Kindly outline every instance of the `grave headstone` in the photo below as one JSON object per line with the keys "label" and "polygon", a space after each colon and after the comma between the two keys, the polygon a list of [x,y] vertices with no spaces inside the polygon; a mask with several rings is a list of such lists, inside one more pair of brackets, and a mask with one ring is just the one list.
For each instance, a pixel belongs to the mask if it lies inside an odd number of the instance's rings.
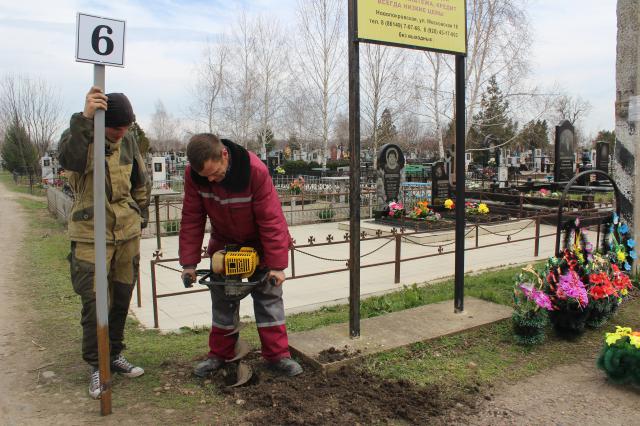
{"label": "grave headstone", "polygon": [[[610,151],[609,142],[597,142],[596,147],[596,153],[595,168],[609,174],[610,155]],[[603,178],[599,178],[599,180]]]}
{"label": "grave headstone", "polygon": [[455,167],[455,144],[452,144],[450,148],[448,148],[445,154],[445,168],[449,177],[449,182],[451,185],[455,185],[455,174],[456,176]]}
{"label": "grave headstone", "polygon": [[439,204],[443,203],[446,199],[450,197],[450,192],[449,177],[448,177],[444,162],[440,161],[433,164],[432,169],[432,199],[434,204],[438,203]]}
{"label": "grave headstone", "polygon": [[556,182],[564,182],[568,181],[574,176],[575,164],[575,134],[573,125],[568,121],[564,119],[555,129],[555,166],[554,177]]}
{"label": "grave headstone", "polygon": [[49,181],[54,179],[55,175],[55,171],[52,157],[45,155],[40,159],[42,181],[48,183]]}
{"label": "grave headstone", "polygon": [[155,186],[161,185],[165,183],[167,179],[166,162],[165,157],[152,157],[152,179]]}
{"label": "grave headstone", "polygon": [[472,155],[470,152],[466,152],[468,153],[465,153],[465,172],[468,172],[469,166],[472,160]]}
{"label": "grave headstone", "polygon": [[[583,150],[581,157],[581,164],[579,168],[580,172],[591,170],[593,169],[593,165],[591,162],[591,154],[589,150]],[[588,185],[595,180],[595,174],[588,174],[579,179],[578,184],[584,186]]]}
{"label": "grave headstone", "polygon": [[534,150],[534,169],[537,173],[538,172],[542,171],[542,150],[538,148]]}
{"label": "grave headstone", "polygon": [[498,176],[499,188],[506,188],[508,183],[508,166],[504,165],[502,165],[498,167]]}
{"label": "grave headstone", "polygon": [[377,200],[378,210],[382,210],[389,203],[393,201],[398,201],[399,197],[400,186],[404,179],[405,156],[399,146],[394,144],[387,144],[381,147],[378,157],[377,166],[377,172],[378,176],[377,183]]}

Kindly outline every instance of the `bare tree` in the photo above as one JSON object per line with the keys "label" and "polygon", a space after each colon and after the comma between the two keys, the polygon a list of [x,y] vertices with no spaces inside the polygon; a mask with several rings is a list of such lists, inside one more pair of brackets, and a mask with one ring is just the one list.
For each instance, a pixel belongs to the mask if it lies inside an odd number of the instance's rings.
{"label": "bare tree", "polygon": [[266,160],[267,152],[267,136],[273,128],[274,118],[283,106],[282,88],[285,80],[282,71],[288,55],[287,46],[287,41],[281,29],[282,27],[276,19],[261,17],[257,20],[255,46],[257,89],[260,93],[258,114],[260,118],[259,132],[262,155]]}
{"label": "bare tree", "polygon": [[297,6],[298,26],[300,35],[299,44],[295,50],[298,54],[296,75],[300,80],[305,92],[309,94],[309,103],[321,117],[319,133],[324,151],[322,158],[322,165],[326,167],[326,160],[329,155],[328,145],[330,130],[338,108],[340,99],[339,95],[344,86],[345,74],[342,69],[346,55],[346,39],[344,35],[344,0],[298,0]]}
{"label": "bare tree", "polygon": [[466,67],[467,105],[467,117],[466,128],[468,132],[472,124],[472,118],[479,105],[482,91],[492,76],[496,76],[502,90],[507,96],[515,89],[529,70],[529,65],[527,53],[531,40],[528,18],[525,11],[524,0],[470,0],[468,8],[471,12],[469,24],[468,45],[468,53]]}
{"label": "bare tree", "polygon": [[228,41],[222,34],[216,42],[208,41],[203,53],[203,60],[197,67],[197,79],[194,86],[195,102],[191,109],[191,113],[194,118],[205,126],[208,132],[213,133],[218,133],[220,128],[219,118],[222,107],[222,102],[228,77],[227,74],[227,68],[230,54]]}
{"label": "bare tree", "polygon": [[309,152],[313,139],[313,130],[316,126],[315,122],[316,118],[313,113],[313,111],[308,102],[308,97],[303,93],[301,89],[297,90],[297,86],[295,81],[291,78],[288,92],[286,98],[286,104],[284,108],[285,112],[283,115],[283,122],[289,137],[294,137],[300,144],[302,151]]}
{"label": "bare tree", "polygon": [[[420,111],[420,115],[425,116],[433,125],[435,137],[438,142],[438,150],[440,158],[444,158],[444,124],[452,119],[452,115],[453,93],[451,89],[452,85],[452,74],[449,62],[450,60],[447,55],[431,52],[424,52],[422,59],[426,62],[426,68],[428,72],[424,73],[424,78],[420,80],[416,87],[416,95],[419,101]],[[425,69],[422,61],[417,69]]]}
{"label": "bare tree", "polygon": [[50,148],[54,136],[59,129],[62,121],[63,110],[60,95],[43,80],[31,78],[25,75],[7,75],[0,82],[0,124],[3,128],[13,124],[24,129],[29,139],[36,147],[40,156],[44,155]]}
{"label": "bare tree", "polygon": [[166,109],[162,101],[158,100],[155,105],[155,111],[151,118],[150,131],[150,137],[151,145],[154,151],[158,152],[175,150],[181,148],[182,143],[180,139],[180,121],[169,113]]}
{"label": "bare tree", "polygon": [[334,138],[337,146],[341,146],[344,148],[349,146],[349,119],[348,114],[340,113],[337,117],[335,121],[334,132]]}
{"label": "bare tree", "polygon": [[557,119],[557,121],[568,120],[571,124],[575,126],[579,120],[585,117],[590,112],[592,107],[590,103],[579,96],[575,97],[568,94],[563,94],[558,96],[554,104],[554,108]]}
{"label": "bare tree", "polygon": [[[473,124],[473,118],[480,105],[482,93],[490,78],[495,75],[505,97],[517,96],[519,102],[523,104],[536,93],[528,89],[524,91],[520,86],[529,69],[527,50],[531,42],[529,23],[524,2],[527,0],[469,0],[467,4],[468,16],[468,47],[465,72],[466,96],[466,129],[467,135]],[[453,60],[449,56],[432,53],[424,54],[425,66],[420,67],[429,70],[420,84],[420,97],[425,107],[424,115],[433,122],[439,142],[439,151],[443,151],[443,123],[454,118],[453,108],[454,86],[452,77],[455,73]]]}
{"label": "bare tree", "polygon": [[362,73],[363,117],[370,129],[372,150],[375,168],[377,157],[377,153],[379,142],[378,128],[382,111],[386,108],[393,108],[396,114],[402,113],[412,94],[407,92],[403,73],[406,56],[403,49],[370,44],[364,44],[362,51],[364,59]]}
{"label": "bare tree", "polygon": [[420,155],[420,143],[423,138],[423,130],[419,118],[416,114],[411,113],[403,115],[398,126],[398,134],[396,138],[399,145],[405,150],[414,152],[418,155]]}
{"label": "bare tree", "polygon": [[233,36],[232,52],[231,59],[233,63],[233,77],[229,79],[229,87],[227,99],[227,110],[226,117],[230,132],[237,142],[246,148],[253,133],[252,127],[256,111],[257,80],[255,72],[255,50],[256,42],[255,25],[243,11],[238,20]]}

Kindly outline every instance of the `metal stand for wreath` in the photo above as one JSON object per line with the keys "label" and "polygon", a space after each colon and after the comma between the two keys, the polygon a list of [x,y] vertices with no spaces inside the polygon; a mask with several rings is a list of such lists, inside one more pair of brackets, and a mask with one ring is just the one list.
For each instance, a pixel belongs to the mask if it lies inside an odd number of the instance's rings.
{"label": "metal stand for wreath", "polygon": [[601,170],[587,170],[577,174],[565,186],[560,200],[560,204],[558,210],[558,215],[556,236],[555,251],[556,256],[560,254],[560,240],[564,223],[562,221],[565,199],[570,188],[581,178],[587,175],[596,174],[605,177],[611,184],[613,188],[615,197],[616,213],[620,216],[621,209],[620,198],[620,192],[615,182],[609,174]]}

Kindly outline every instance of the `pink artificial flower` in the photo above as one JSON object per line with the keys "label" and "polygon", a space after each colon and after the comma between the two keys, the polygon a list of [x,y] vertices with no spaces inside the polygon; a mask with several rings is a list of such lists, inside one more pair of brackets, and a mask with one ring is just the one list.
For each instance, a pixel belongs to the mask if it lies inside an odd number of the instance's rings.
{"label": "pink artificial flower", "polygon": [[551,300],[547,294],[540,290],[534,288],[532,283],[521,283],[519,287],[525,295],[527,299],[533,301],[541,308],[546,309],[550,311],[553,310],[553,306]]}

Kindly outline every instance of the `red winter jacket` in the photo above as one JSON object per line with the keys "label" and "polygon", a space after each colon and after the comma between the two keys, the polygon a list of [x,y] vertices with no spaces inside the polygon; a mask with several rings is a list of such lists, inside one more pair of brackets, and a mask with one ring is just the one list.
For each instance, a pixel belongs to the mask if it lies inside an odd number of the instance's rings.
{"label": "red winter jacket", "polygon": [[179,242],[179,259],[182,266],[197,265],[201,259],[201,251],[207,215],[211,222],[212,230],[208,246],[209,255],[223,248],[227,244],[238,244],[256,248],[260,254],[261,266],[274,270],[284,270],[288,265],[288,251],[291,239],[278,196],[266,167],[257,156],[238,145],[227,140],[222,140],[230,153],[231,167],[224,180],[219,183],[211,182],[200,176],[188,166],[185,171],[184,197]]}

